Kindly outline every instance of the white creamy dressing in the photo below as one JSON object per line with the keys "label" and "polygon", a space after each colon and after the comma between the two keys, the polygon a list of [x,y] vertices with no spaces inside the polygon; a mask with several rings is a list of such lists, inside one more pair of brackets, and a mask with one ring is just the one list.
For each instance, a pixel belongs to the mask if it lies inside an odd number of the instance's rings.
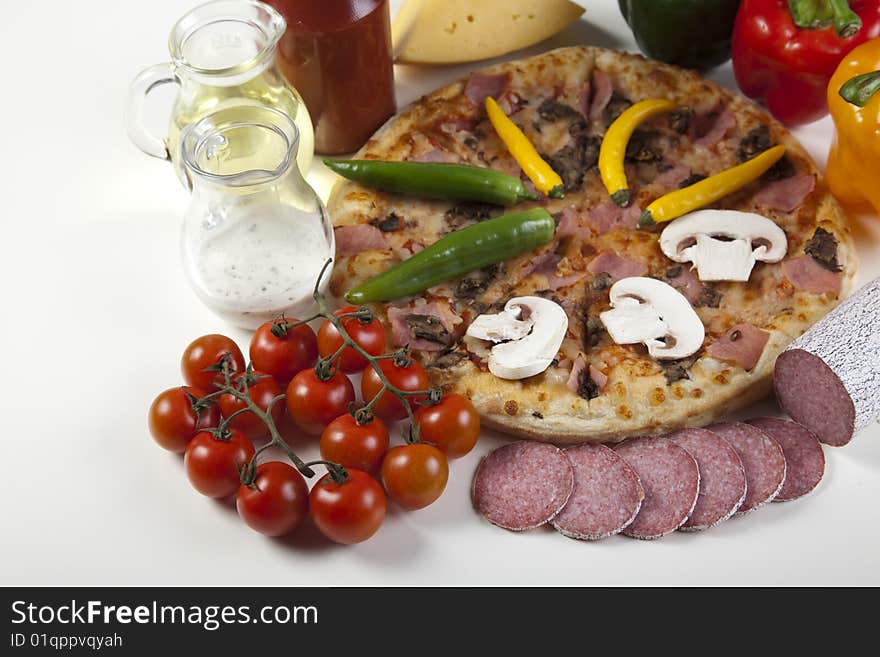
{"label": "white creamy dressing", "polygon": [[333,255],[333,245],[329,243],[322,224],[314,215],[299,212],[290,206],[276,206],[249,212],[233,221],[222,221],[206,229],[198,251],[194,255],[200,284],[195,286],[203,302],[228,321],[247,328],[253,328],[284,313],[290,317],[312,312],[314,306],[312,294],[316,280],[326,260]]}

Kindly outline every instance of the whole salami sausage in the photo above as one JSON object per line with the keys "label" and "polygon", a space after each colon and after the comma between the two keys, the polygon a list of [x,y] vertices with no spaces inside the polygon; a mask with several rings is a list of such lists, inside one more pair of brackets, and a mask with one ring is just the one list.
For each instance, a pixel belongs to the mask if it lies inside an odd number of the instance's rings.
{"label": "whole salami sausage", "polygon": [[786,462],[786,473],[783,487],[773,501],[778,502],[794,500],[812,491],[824,476],[825,460],[821,445],[816,436],[808,429],[798,423],[776,418],[762,417],[748,420],[747,423],[760,429],[779,443],[782,448]]}
{"label": "whole salami sausage", "polygon": [[710,528],[729,518],[739,509],[746,497],[747,483],[743,464],[741,459],[731,444],[718,435],[708,430],[695,428],[686,428],[675,432],[668,437],[689,452],[697,462],[700,474],[700,489],[697,502],[689,518],[679,530],[686,531],[697,531]]}
{"label": "whole salami sausage", "polygon": [[880,314],[880,277],[864,286],[790,345],[777,359],[774,374],[775,393],[781,407],[790,417],[810,430],[825,444],[839,446],[848,443],[855,434],[880,416],[880,330],[877,325]]}
{"label": "whole salami sausage", "polygon": [[546,524],[560,512],[573,492],[574,476],[570,461],[561,450],[551,444],[520,441],[505,445],[491,452],[482,459],[475,472],[472,489],[472,501],[475,509],[493,524],[514,531],[524,531]]}
{"label": "whole salami sausage", "polygon": [[735,514],[741,515],[752,511],[775,498],[782,489],[786,475],[786,460],[781,446],[769,436],[758,428],[748,424],[736,422],[723,422],[710,425],[707,429],[727,440],[737,452],[742,461],[747,481],[746,497]]}
{"label": "whole salami sausage", "polygon": [[609,448],[599,444],[585,444],[564,449],[566,456],[570,459],[574,473],[574,489],[566,505],[550,523],[563,535],[582,540],[597,540],[619,533],[633,521],[638,513],[645,495],[638,477],[626,461]]}
{"label": "whole salami sausage", "polygon": [[664,437],[639,437],[614,446],[614,451],[624,459],[638,475],[645,493],[645,498],[635,520],[622,531],[623,535],[643,539],[656,539],[674,531],[683,525],[693,510],[696,503],[700,485],[699,470],[695,459],[684,449]]}

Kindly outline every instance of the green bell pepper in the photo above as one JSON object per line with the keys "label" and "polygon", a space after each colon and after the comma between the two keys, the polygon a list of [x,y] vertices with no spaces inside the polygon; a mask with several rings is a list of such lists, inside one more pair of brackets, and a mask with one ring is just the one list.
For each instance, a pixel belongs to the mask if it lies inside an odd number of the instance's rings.
{"label": "green bell pepper", "polygon": [[718,65],[730,58],[733,27],[740,0],[619,0],[620,10],[632,30],[640,49],[651,58],[690,68],[707,69]]}

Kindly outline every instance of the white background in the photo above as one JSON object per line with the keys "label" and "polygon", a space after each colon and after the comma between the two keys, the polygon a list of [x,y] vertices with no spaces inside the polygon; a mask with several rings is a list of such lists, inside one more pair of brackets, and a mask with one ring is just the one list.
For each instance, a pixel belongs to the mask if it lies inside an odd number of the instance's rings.
{"label": "white background", "polygon": [[[0,506],[0,584],[266,584],[270,585],[425,584],[880,584],[880,429],[875,425],[843,449],[826,448],[827,473],[818,490],[800,501],[773,505],[702,534],[677,534],[652,543],[616,537],[592,545],[567,539],[548,529],[513,535],[488,524],[472,512],[467,488],[479,457],[502,441],[487,434],[468,458],[453,462],[448,489],[437,504],[412,514],[392,510],[380,532],[369,542],[349,548],[325,543],[311,529],[289,541],[267,540],[244,527],[232,508],[198,496],[186,482],[180,458],[156,447],[146,429],[146,410],[157,392],[179,384],[178,359],[187,342],[201,334],[225,331],[246,347],[249,335],[223,325],[201,306],[187,286],[178,257],[178,229],[188,199],[168,165],[143,155],[125,138],[123,108],[128,82],[140,69],[165,59],[167,33],[189,3],[169,0],[9,3],[0,26],[4,70],[2,96],[0,279],[2,292],[0,399]],[[583,43],[630,49],[636,48],[613,0],[593,0],[582,22],[527,53]],[[476,65],[430,69],[397,67],[399,106],[466,73]],[[854,225],[862,260],[860,283],[880,274],[880,221],[864,217]],[[796,132],[823,167],[832,126],[828,119]],[[327,172],[312,172],[311,179],[326,196]],[[729,64],[711,77],[732,86]],[[750,412],[777,412],[769,400]],[[155,125],[165,123],[157,100]]]}

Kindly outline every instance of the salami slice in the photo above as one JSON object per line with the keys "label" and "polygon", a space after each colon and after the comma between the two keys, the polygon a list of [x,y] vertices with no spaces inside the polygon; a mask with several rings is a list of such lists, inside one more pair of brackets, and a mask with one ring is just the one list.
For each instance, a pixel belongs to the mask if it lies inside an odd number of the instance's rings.
{"label": "salami slice", "polygon": [[728,441],[740,457],[743,464],[747,482],[747,490],[745,499],[735,515],[748,513],[774,499],[782,488],[786,475],[786,461],[781,446],[764,432],[749,424],[735,422],[711,424],[707,429]]}
{"label": "salami slice", "polygon": [[634,469],[640,480],[645,494],[641,507],[634,521],[622,531],[623,535],[643,539],[656,539],[674,531],[684,524],[693,510],[698,496],[700,482],[698,466],[694,458],[684,449],[664,437],[639,437],[614,446],[614,451],[619,455]]}
{"label": "salami slice", "polygon": [[618,533],[632,523],[638,513],[645,495],[638,477],[626,461],[609,448],[598,444],[585,444],[564,450],[572,465],[574,473],[574,489],[566,505],[550,523],[563,535],[582,540],[598,540]]}
{"label": "salami slice", "polygon": [[825,468],[825,460],[821,445],[816,436],[808,429],[798,423],[775,418],[764,417],[747,420],[747,423],[758,428],[774,439],[782,448],[786,462],[786,472],[784,484],[774,501],[778,502],[794,500],[812,491],[823,477]]}
{"label": "salami slice", "polygon": [[777,359],[774,372],[774,388],[780,406],[790,417],[813,432],[822,443],[840,447],[849,442],[853,435],[880,417],[880,331],[877,327],[877,319],[880,314],[880,277],[867,284],[792,343]]}
{"label": "salami slice", "polygon": [[704,429],[688,428],[673,433],[668,437],[674,442],[688,451],[697,463],[700,475],[700,489],[696,504],[690,516],[679,530],[685,531],[696,531],[708,529],[731,517],[739,508],[745,499],[747,490],[745,470],[742,461],[731,444],[718,435]]}
{"label": "salami slice", "polygon": [[475,472],[472,489],[472,500],[474,508],[492,523],[513,531],[522,531],[535,528],[547,523],[559,513],[571,495],[574,483],[574,477],[571,463],[562,451],[552,445],[527,441],[518,441],[496,449],[482,459]]}

